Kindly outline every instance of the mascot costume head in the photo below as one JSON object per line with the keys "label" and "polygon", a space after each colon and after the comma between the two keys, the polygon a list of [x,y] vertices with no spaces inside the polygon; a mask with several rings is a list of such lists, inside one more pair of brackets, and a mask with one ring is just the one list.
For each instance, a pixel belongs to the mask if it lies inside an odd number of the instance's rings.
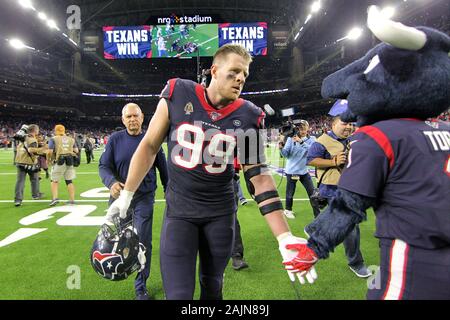
{"label": "mascot costume head", "polygon": [[347,99],[349,110],[341,116],[344,121],[357,121],[358,126],[368,125],[381,120],[397,118],[413,118],[424,119],[437,116],[449,108],[450,104],[450,37],[443,33],[427,27],[408,27],[385,18],[376,6],[370,6],[368,13],[368,27],[382,43],[370,50],[365,56],[326,78],[322,86],[322,94],[324,98],[334,98]]}

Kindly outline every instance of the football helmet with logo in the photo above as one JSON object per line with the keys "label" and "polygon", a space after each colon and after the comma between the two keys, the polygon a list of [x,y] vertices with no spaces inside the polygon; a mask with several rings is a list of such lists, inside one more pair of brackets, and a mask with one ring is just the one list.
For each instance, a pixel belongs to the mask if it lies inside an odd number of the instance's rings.
{"label": "football helmet with logo", "polygon": [[109,280],[116,281],[123,280],[136,271],[140,272],[144,267],[146,261],[145,254],[146,249],[143,244],[139,242],[139,238],[136,230],[133,225],[133,220],[125,223],[117,216],[113,219],[114,225],[113,227],[106,224],[102,226],[93,244],[90,255],[91,264],[95,271],[102,277]]}

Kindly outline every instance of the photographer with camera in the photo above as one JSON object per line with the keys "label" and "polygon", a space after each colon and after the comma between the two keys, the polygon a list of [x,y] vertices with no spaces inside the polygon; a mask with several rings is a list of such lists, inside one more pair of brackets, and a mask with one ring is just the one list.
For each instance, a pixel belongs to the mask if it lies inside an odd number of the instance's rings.
{"label": "photographer with camera", "polygon": [[[282,156],[287,159],[285,170],[287,179],[286,190],[286,206],[284,212],[285,216],[290,219],[294,219],[295,217],[293,210],[292,212],[293,198],[295,193],[297,181],[300,181],[306,190],[309,197],[314,193],[314,186],[306,165],[307,159],[307,153],[310,146],[315,142],[315,137],[308,136],[309,125],[306,120],[301,120],[299,124],[296,126],[292,124],[285,127],[283,141],[279,141],[279,148]],[[314,202],[310,201],[315,216],[321,212]]]}
{"label": "photographer with camera", "polygon": [[[344,122],[340,119],[340,115],[346,110],[346,103],[334,104],[338,108],[333,107],[328,115],[332,116],[332,130],[321,135],[309,148],[307,157],[309,165],[316,167],[318,183],[318,191],[312,196],[312,200],[321,206],[326,206],[336,194],[339,180],[347,160],[348,150],[349,150],[348,139],[354,130],[353,124]],[[348,262],[349,267],[359,278],[368,278],[372,274],[365,265],[362,254],[360,250],[360,231],[357,224],[354,229],[343,242]],[[306,233],[310,234],[311,230],[305,230]]]}
{"label": "photographer with camera", "polygon": [[40,187],[39,180],[39,172],[40,170],[38,162],[38,154],[46,150],[43,148],[39,148],[36,136],[39,134],[39,127],[34,124],[29,125],[23,125],[19,131],[15,134],[14,139],[17,146],[17,151],[15,159],[17,170],[17,176],[15,188],[15,207],[21,206],[23,199],[23,194],[26,175],[28,174],[30,178],[33,201],[43,198],[43,194],[39,192]]}
{"label": "photographer with camera", "polygon": [[69,195],[69,199],[68,204],[74,204],[75,192],[75,187],[72,180],[76,178],[76,175],[74,165],[76,165],[77,155],[79,151],[75,144],[74,138],[65,135],[65,127],[59,123],[54,129],[55,136],[49,140],[49,152],[53,165],[51,173],[51,184],[52,200],[49,206],[54,206],[59,203],[58,194],[58,184],[61,177],[64,177],[67,187]]}

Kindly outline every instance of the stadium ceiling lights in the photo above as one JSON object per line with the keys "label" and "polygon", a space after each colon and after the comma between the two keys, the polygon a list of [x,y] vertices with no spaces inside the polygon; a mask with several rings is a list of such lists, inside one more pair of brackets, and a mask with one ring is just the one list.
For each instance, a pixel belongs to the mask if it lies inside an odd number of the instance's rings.
{"label": "stadium ceiling lights", "polygon": [[363,30],[360,28],[354,28],[348,33],[349,34],[345,37],[351,40],[357,40],[362,34]]}
{"label": "stadium ceiling lights", "polygon": [[311,6],[311,11],[308,15],[304,23],[300,29],[296,34],[294,37],[294,41],[298,41],[297,40],[299,37],[301,32],[303,31],[304,27],[310,20],[313,16],[315,14],[322,8],[321,2],[322,1],[318,0],[314,2],[313,2]]}
{"label": "stadium ceiling lights", "polygon": [[38,13],[38,18],[42,20],[47,20],[47,17],[45,13],[41,12]]}
{"label": "stadium ceiling lights", "polygon": [[318,12],[321,8],[321,4],[320,1],[317,1],[313,3],[311,7],[311,12],[314,13]]}
{"label": "stadium ceiling lights", "polygon": [[23,8],[27,9],[31,9],[36,10],[30,0],[18,0],[18,2]]}
{"label": "stadium ceiling lights", "polygon": [[10,46],[14,48],[14,49],[21,50],[25,48],[33,50],[36,48],[30,47],[24,44],[21,40],[17,39],[10,39],[9,42]]}
{"label": "stadium ceiling lights", "polygon": [[59,31],[60,30],[57,26],[54,20],[47,20],[47,23],[48,27],[52,28],[50,29],[55,29]]}

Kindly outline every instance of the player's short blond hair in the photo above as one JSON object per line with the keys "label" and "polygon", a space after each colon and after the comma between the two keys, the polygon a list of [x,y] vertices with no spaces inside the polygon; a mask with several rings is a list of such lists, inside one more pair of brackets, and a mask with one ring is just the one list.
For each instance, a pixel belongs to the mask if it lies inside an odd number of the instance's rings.
{"label": "player's short blond hair", "polygon": [[226,57],[229,53],[234,53],[240,56],[246,60],[249,64],[253,61],[252,57],[244,47],[238,44],[226,44],[218,49],[214,55],[213,60],[213,64],[216,63],[216,60],[222,58]]}

